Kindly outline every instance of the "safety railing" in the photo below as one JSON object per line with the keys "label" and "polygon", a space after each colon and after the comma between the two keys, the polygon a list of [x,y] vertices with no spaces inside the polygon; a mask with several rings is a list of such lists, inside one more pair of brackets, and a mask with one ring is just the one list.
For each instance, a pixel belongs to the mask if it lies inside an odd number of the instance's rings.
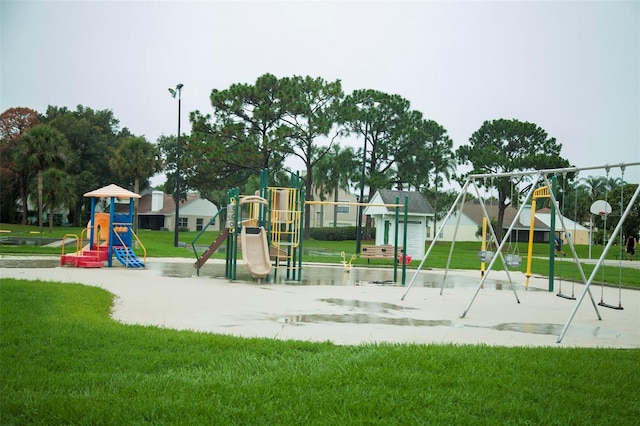
{"label": "safety railing", "polygon": [[[146,249],[135,232],[134,232],[130,223],[114,223],[113,228],[114,232],[113,233],[119,241],[123,247],[126,247],[126,244],[120,235],[126,233],[130,231],[132,236],[133,236],[143,251],[143,262],[146,266]],[[129,251],[127,251],[125,255],[125,267],[128,267],[129,263]]]}

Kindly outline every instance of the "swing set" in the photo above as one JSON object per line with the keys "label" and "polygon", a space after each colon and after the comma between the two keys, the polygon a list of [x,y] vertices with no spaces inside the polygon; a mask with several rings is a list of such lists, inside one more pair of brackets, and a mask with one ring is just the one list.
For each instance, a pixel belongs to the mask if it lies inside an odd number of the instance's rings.
{"label": "swing set", "polygon": [[[520,218],[527,202],[531,199],[531,221],[530,225],[527,274],[527,286],[531,271],[530,265],[532,254],[533,226],[536,198],[549,198],[551,207],[551,233],[555,232],[556,207],[559,206],[554,189],[557,188],[557,176],[562,175],[566,178],[567,174],[587,170],[606,170],[608,179],[611,167],[620,168],[624,180],[624,170],[630,166],[640,166],[640,162],[582,168],[567,168],[491,174],[473,174],[468,176],[459,194],[445,217],[441,222],[440,228],[436,234],[403,294],[401,300],[406,297],[449,218],[453,215],[458,205],[463,206],[468,190],[474,188],[478,199],[481,199],[477,183],[480,179],[503,177],[513,178],[518,177],[530,179],[532,183],[525,189],[526,195],[506,233],[510,237],[517,221]],[[564,218],[562,214],[558,216],[561,231],[566,236],[568,246],[584,287],[581,293],[576,297],[573,287],[571,296],[564,295],[560,287],[558,296],[576,302],[556,342],[561,342],[585,297],[588,294],[598,320],[602,320],[598,306],[621,310],[622,256],[620,256],[619,295],[619,306],[605,304],[602,295],[600,303],[596,303],[590,289],[595,277],[604,265],[604,261],[616,238],[609,239],[588,278],[585,273],[575,248],[572,235],[567,229]],[[513,281],[509,272],[509,265],[502,253],[509,239],[503,238],[496,250],[496,254],[489,260],[488,256],[484,259],[489,262],[485,272],[482,276],[470,301],[460,317],[465,318],[490,273],[493,269],[497,260],[501,260],[516,301],[520,303]],[[628,203],[624,207],[624,193],[621,194],[620,209],[620,217],[611,235],[622,235],[622,227],[629,216],[633,206],[640,194],[640,184],[635,190]],[[442,295],[462,214],[459,211],[453,234],[449,256],[444,273],[440,294]],[[550,233],[549,244],[549,261],[550,265],[549,276],[549,291],[553,291],[554,259],[554,242]],[[493,240],[498,241],[492,226],[487,226]],[[484,217],[490,218],[483,202],[481,205]]]}
{"label": "swing set", "polygon": [[[487,226],[493,226],[490,218],[483,215],[481,229],[481,249],[478,253],[478,257],[481,263],[480,270],[483,277],[485,270],[486,262],[490,262],[495,253],[490,249],[495,246],[495,241],[492,237],[487,243]],[[519,230],[515,229],[515,242],[513,242],[513,234],[504,236],[508,241],[508,246],[506,252],[505,262],[508,267],[519,268],[522,263],[522,258],[520,254],[518,245],[519,239]],[[511,189],[510,200],[518,205],[518,197],[514,199],[514,181],[510,180]],[[489,199],[489,213],[494,214],[493,201],[494,197],[490,194]],[[494,187],[494,181],[492,177],[490,189]],[[486,187],[486,178],[483,185]],[[482,202],[486,204],[486,199]]]}
{"label": "swing set", "polygon": [[[620,249],[619,258],[620,262],[619,266],[618,301],[618,305],[613,305],[609,304],[604,301],[604,275],[605,265],[602,266],[601,293],[601,297],[598,305],[604,307],[616,310],[623,310],[622,301],[622,252],[624,244],[622,244],[623,238],[622,231],[622,227],[619,226]],[[599,212],[604,220],[604,236],[606,239],[607,231],[607,217],[608,215],[606,206],[608,205],[609,177],[610,167],[606,167],[606,179],[607,185],[605,193],[605,210]],[[621,218],[623,213],[622,208],[624,204],[624,187],[625,183],[624,178],[625,166],[621,165],[621,187],[620,210]],[[611,240],[614,240],[617,233],[613,232]],[[612,210],[610,204],[608,211]]]}

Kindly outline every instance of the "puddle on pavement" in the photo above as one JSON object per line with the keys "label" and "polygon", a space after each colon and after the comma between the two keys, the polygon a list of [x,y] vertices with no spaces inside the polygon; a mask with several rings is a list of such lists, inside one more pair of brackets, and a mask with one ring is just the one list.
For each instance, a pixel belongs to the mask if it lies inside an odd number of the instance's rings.
{"label": "puddle on pavement", "polygon": [[[295,280],[286,276],[286,268],[280,267],[277,272],[261,280],[253,279],[242,262],[238,262],[236,281],[243,282],[265,284],[273,283],[284,285],[309,286],[317,285],[330,286],[363,286],[367,285],[396,286],[401,286],[402,271],[398,270],[397,281],[394,281],[393,270],[382,268],[353,267],[350,272],[346,272],[342,267],[326,265],[304,265],[301,280]],[[146,269],[165,277],[182,278],[193,278],[198,273],[191,262],[160,262],[148,259]],[[31,259],[27,257],[0,258],[0,267],[7,268],[49,268],[60,267],[59,258],[55,257],[46,258],[38,257]],[[421,271],[413,282],[413,287],[442,288],[442,273],[436,273],[428,271]],[[479,283],[480,277],[476,278],[456,275],[450,272],[444,284],[444,288],[476,288]],[[226,280],[225,275],[225,265],[221,263],[207,263],[200,270],[200,276]],[[494,280],[488,278],[485,282],[485,288],[497,290],[511,290],[508,281]],[[415,270],[406,270],[406,281],[408,284],[413,277]],[[513,282],[518,291],[524,289],[523,283]],[[114,258],[114,268],[122,267]],[[541,289],[529,288],[529,291],[545,291]]]}
{"label": "puddle on pavement", "polygon": [[335,323],[370,324],[383,325],[406,326],[425,326],[429,327],[440,326],[449,326],[453,323],[448,320],[424,320],[404,317],[400,318],[383,317],[376,315],[360,313],[354,314],[312,314],[294,315],[278,318],[278,322],[282,322],[286,324],[301,325],[312,323],[328,322]]}
{"label": "puddle on pavement", "polygon": [[[530,334],[550,335],[557,336],[561,334],[564,325],[560,324],[540,323],[504,323],[493,326],[482,326],[465,324],[459,321],[441,320],[428,320],[405,317],[391,317],[378,315],[394,313],[390,311],[403,311],[415,309],[414,308],[382,302],[374,302],[349,299],[328,298],[318,300],[336,306],[347,307],[351,311],[366,311],[334,314],[301,314],[281,316],[274,319],[278,322],[291,325],[302,325],[316,323],[342,323],[405,326],[432,327],[481,328],[500,331],[509,331]],[[568,334],[575,337],[617,338],[621,335],[620,331],[597,326],[575,324],[568,330]]]}
{"label": "puddle on pavement", "polygon": [[415,308],[384,302],[374,302],[351,299],[328,298],[326,299],[319,299],[320,301],[336,306],[341,306],[353,309],[364,309],[373,313],[386,313],[393,311],[414,310]]}
{"label": "puddle on pavement", "polygon": [[[59,238],[33,237],[14,236],[9,236],[5,237],[0,237],[0,245],[17,246],[21,246],[25,245],[32,246],[45,246],[60,247],[62,244],[62,240]],[[72,247],[76,245],[76,240],[70,239],[64,243],[66,248],[66,246]]]}

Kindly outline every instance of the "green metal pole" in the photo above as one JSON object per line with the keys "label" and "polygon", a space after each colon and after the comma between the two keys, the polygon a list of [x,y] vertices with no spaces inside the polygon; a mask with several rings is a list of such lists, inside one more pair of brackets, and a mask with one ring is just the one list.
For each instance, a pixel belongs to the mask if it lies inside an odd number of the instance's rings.
{"label": "green metal pole", "polygon": [[[556,208],[555,203],[551,202],[551,212],[550,231],[549,254],[549,274],[548,291],[553,293],[554,287],[555,259],[555,228]],[[551,185],[552,186],[551,191],[553,191],[554,199],[557,199],[557,180],[556,175],[552,176]]]}
{"label": "green metal pole", "polygon": [[[231,270],[231,266],[230,262],[232,249],[232,242],[233,236],[230,232],[227,239],[225,259],[225,277],[230,279]],[[229,222],[233,213],[232,209],[230,207],[231,193],[231,189],[227,193],[226,201],[227,209],[227,213],[225,221],[225,227],[228,227]]]}
{"label": "green metal pole", "polygon": [[231,239],[232,243],[231,272],[231,279],[235,280],[237,276],[237,249],[238,245],[237,241],[238,235],[238,223],[239,215],[241,214],[240,210],[239,199],[239,188],[234,188],[233,192],[233,196],[235,201],[235,213],[233,217],[233,229],[234,231]]}
{"label": "green metal pole", "polygon": [[402,285],[404,286],[406,282],[406,262],[404,258],[407,254],[407,244],[408,222],[408,196],[405,196],[404,209],[404,221],[403,250],[404,250],[403,254],[402,277]]}
{"label": "green metal pole", "polygon": [[399,200],[399,196],[396,196],[395,201],[396,206],[395,209],[395,229],[394,234],[395,232],[394,245],[394,283],[397,282],[397,272],[398,260],[399,252],[398,254],[399,226],[399,206],[398,208]]}
{"label": "green metal pole", "polygon": [[299,245],[297,249],[299,253],[298,254],[298,281],[301,281],[302,271],[302,256],[303,250],[304,232],[305,210],[305,205],[306,193],[304,189],[300,189],[300,195],[298,207],[300,210],[300,232],[299,230],[301,236]]}

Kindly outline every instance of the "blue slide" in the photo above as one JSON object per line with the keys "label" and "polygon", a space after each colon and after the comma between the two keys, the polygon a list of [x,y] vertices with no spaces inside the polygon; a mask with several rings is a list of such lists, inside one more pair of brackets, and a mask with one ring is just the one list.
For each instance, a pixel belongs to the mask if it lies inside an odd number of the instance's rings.
{"label": "blue slide", "polygon": [[116,257],[124,266],[132,268],[139,268],[145,266],[143,262],[137,258],[133,250],[129,247],[118,246],[112,248]]}

